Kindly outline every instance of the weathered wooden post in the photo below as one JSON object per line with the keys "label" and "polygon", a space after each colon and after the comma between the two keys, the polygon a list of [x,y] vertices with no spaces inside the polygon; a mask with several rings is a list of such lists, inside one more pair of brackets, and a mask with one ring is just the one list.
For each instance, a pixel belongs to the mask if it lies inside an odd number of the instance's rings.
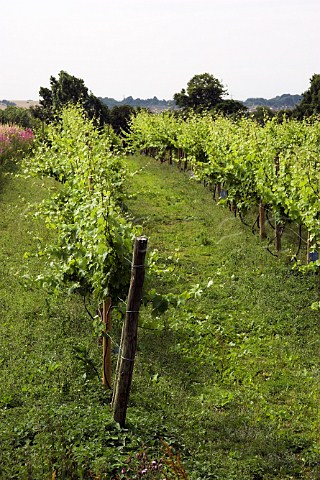
{"label": "weathered wooden post", "polygon": [[178,167],[180,171],[181,169],[181,150],[179,147],[177,152],[178,160]]}
{"label": "weathered wooden post", "polygon": [[115,390],[112,402],[114,413],[114,420],[119,423],[121,427],[124,427],[133,371],[137,342],[138,319],[145,273],[145,267],[144,265],[147,247],[148,238],[143,236],[135,238],[131,274],[131,279],[127,305],[126,317],[123,327],[119,355],[119,364],[117,370]]}
{"label": "weathered wooden post", "polygon": [[111,305],[112,307],[111,299],[108,298],[107,300],[103,302],[102,311],[102,319],[105,326],[104,327],[102,347],[102,383],[111,390],[111,375],[112,371],[111,354],[111,340],[110,336],[111,328]]}
{"label": "weathered wooden post", "polygon": [[266,237],[266,215],[265,206],[262,201],[260,201],[259,206],[259,232],[260,240],[264,240]]}
{"label": "weathered wooden post", "polygon": [[275,247],[277,252],[280,252],[281,250],[281,238],[283,231],[283,225],[278,221],[276,221],[275,226]]}
{"label": "weathered wooden post", "polygon": [[219,201],[221,194],[222,186],[221,182],[218,182],[216,185],[216,190],[215,188],[216,192],[217,198]]}

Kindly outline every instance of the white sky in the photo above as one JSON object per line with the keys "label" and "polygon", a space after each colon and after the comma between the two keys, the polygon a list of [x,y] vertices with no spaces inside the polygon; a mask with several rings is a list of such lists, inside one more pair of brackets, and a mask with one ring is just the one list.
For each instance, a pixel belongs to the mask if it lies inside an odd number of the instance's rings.
{"label": "white sky", "polygon": [[320,0],[0,0],[0,30],[1,50],[0,99],[38,99],[39,86],[48,86],[51,74],[56,77],[61,69],[84,80],[85,84],[96,96],[113,97],[120,100],[127,96],[146,98],[156,96],[160,99],[172,99],[174,93],[179,92],[195,74],[208,72],[220,80],[227,89],[231,98],[244,100],[248,97],[262,97],[269,98],[284,93],[299,94],[308,89],[312,74],[320,72]]}

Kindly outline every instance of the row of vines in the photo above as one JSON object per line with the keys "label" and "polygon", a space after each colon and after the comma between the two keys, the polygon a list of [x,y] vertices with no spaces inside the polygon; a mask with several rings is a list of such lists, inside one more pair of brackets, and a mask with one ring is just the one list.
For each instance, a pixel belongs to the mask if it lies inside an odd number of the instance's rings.
{"label": "row of vines", "polygon": [[26,174],[30,176],[51,177],[58,181],[53,184],[51,195],[41,204],[37,215],[43,218],[48,228],[55,230],[54,243],[41,244],[38,254],[43,258],[44,269],[37,279],[43,286],[54,290],[68,285],[70,291],[79,293],[84,296],[92,294],[98,304],[108,296],[116,301],[126,296],[129,283],[133,240],[135,232],[133,227],[122,212],[123,188],[126,175],[123,159],[114,149],[108,131],[98,131],[80,108],[71,105],[62,111],[59,121],[48,126],[45,138],[39,138],[34,149],[34,154],[26,159],[23,167]]}
{"label": "row of vines", "polygon": [[[111,309],[118,312],[122,320],[125,316],[119,348],[118,361],[115,377],[116,387],[113,391],[113,403],[115,407],[115,419],[123,426],[126,410],[134,360],[138,314],[141,303],[150,305],[154,313],[162,313],[171,305],[179,305],[196,295],[194,290],[177,294],[160,294],[146,282],[143,292],[147,238],[139,235],[142,228],[132,222],[124,209],[125,185],[128,176],[124,154],[124,150],[111,128],[98,129],[79,106],[69,105],[62,110],[57,121],[48,125],[45,134],[36,138],[32,156],[26,156],[22,165],[25,176],[53,178],[51,193],[37,208],[36,216],[41,218],[54,234],[46,239],[39,239],[37,256],[41,258],[42,268],[36,280],[40,286],[48,291],[57,293],[67,288],[69,293],[78,293],[83,297],[85,308],[91,317],[102,342],[103,349],[102,383],[111,390]],[[161,278],[166,269],[160,263],[157,252],[153,250],[147,260],[148,278]]]}
{"label": "row of vines", "polygon": [[[280,249],[281,235],[287,222],[295,222],[306,229],[311,252],[317,249],[317,241],[320,237],[320,121],[297,121],[284,119],[282,124],[270,119],[262,126],[253,120],[243,118],[236,121],[223,117],[213,118],[209,115],[194,115],[184,119],[169,113],[158,115],[141,112],[131,120],[131,132],[127,139],[132,151],[139,150],[161,160],[167,159],[171,163],[176,162],[181,168],[190,170],[195,178],[209,185],[223,202],[228,202],[232,209],[241,216],[260,205],[260,224],[267,213],[271,211],[276,227],[276,248]],[[314,261],[312,269],[318,264]]]}
{"label": "row of vines", "polygon": [[[31,183],[34,191],[43,187],[45,199],[39,204],[39,195],[30,196],[37,203],[27,206],[20,215],[30,211],[42,222],[38,232],[43,234],[43,222],[49,231],[45,238],[36,237],[38,249],[35,255],[41,260],[34,263],[28,271],[28,261],[22,266],[27,269],[26,281],[38,267],[37,281],[45,291],[58,293],[67,287],[70,293],[80,294],[85,299],[85,306],[99,330],[99,347],[103,342],[103,356],[111,353],[111,336],[104,321],[110,321],[111,306],[126,316],[118,352],[118,363],[113,394],[114,420],[124,427],[137,338],[137,325],[144,279],[147,238],[139,235],[140,227],[134,226],[124,209],[125,185],[128,175],[124,153],[111,128],[97,129],[80,107],[70,105],[62,110],[56,120],[36,135],[29,130],[7,125],[0,130],[0,165],[7,176],[13,172],[19,176],[44,179],[43,183],[23,180],[13,192],[22,191]],[[11,384],[16,394],[1,391],[1,407],[3,416],[9,420],[9,428],[0,430],[4,445],[1,457],[0,476],[39,478],[45,476],[55,478],[91,478],[95,475],[111,478],[129,478],[137,467],[137,474],[171,478],[170,472],[188,478],[178,456],[174,453],[169,444],[162,442],[163,454],[161,461],[149,459],[138,429],[131,434],[114,427],[103,412],[105,402],[98,394],[91,397],[91,385],[88,381],[93,371],[99,375],[88,349],[77,340],[83,337],[83,328],[78,329],[80,321],[72,326],[72,336],[68,328],[59,330],[59,315],[52,312],[46,298],[41,296],[40,303],[35,295],[34,310],[27,304],[34,315],[22,313],[23,325],[32,324],[22,338],[30,340],[30,368],[24,376],[25,388],[15,384],[10,368],[15,361],[18,366],[17,356],[8,353],[5,359],[5,375],[11,376],[4,388]],[[51,377],[41,395],[37,386],[33,398],[33,377],[42,377],[43,371],[52,373],[61,368],[59,383],[51,386]],[[75,399],[69,386],[74,370],[69,363],[69,354],[86,368],[82,380],[77,385]],[[155,305],[161,296],[150,290],[143,300]],[[111,387],[111,371],[106,372],[103,363],[102,374],[104,386]],[[42,324],[37,317],[45,317],[51,342],[42,333]],[[4,332],[3,341],[9,353],[11,336]],[[158,255],[154,251],[147,270],[151,271]],[[33,399],[27,404],[20,400],[21,392]],[[9,313],[1,326],[11,329]],[[61,344],[75,342],[72,348],[60,349]],[[26,359],[29,343],[19,353]],[[43,312],[40,305],[43,298],[48,308]],[[10,404],[13,395],[19,396],[19,402]],[[36,224],[27,234],[37,235]],[[54,368],[46,370],[46,358],[41,354],[48,355],[48,364]],[[63,370],[62,360],[66,359],[67,365]],[[7,408],[11,409],[10,420],[7,416]],[[35,397],[36,409],[31,408]],[[9,309],[3,300],[4,311]],[[22,344],[19,332],[17,343]],[[156,267],[157,276],[162,272]],[[21,204],[27,200],[21,196]],[[156,443],[152,434],[152,446]],[[124,328],[131,322],[131,328]]]}
{"label": "row of vines", "polygon": [[116,307],[125,302],[130,284],[132,249],[137,230],[123,212],[124,183],[126,178],[123,156],[116,148],[109,130],[98,130],[88,118],[80,107],[71,105],[63,109],[58,121],[49,125],[45,137],[38,138],[32,156],[25,158],[24,164],[25,174],[32,176],[53,178],[51,194],[41,203],[36,215],[43,219],[48,229],[54,230],[54,234],[44,241],[40,241],[37,254],[42,260],[42,270],[39,274],[37,280],[44,289],[53,292],[68,288],[69,292],[79,293],[83,298],[85,307],[92,319],[102,343],[102,383],[111,390],[111,308]]}

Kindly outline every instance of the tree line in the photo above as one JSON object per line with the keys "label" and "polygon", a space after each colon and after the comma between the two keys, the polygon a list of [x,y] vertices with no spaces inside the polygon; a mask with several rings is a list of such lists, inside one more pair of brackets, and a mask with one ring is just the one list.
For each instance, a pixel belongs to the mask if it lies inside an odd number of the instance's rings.
{"label": "tree line", "polygon": [[[228,94],[227,90],[220,81],[210,74],[204,73],[205,74],[196,75],[188,82],[187,87],[174,95],[175,102],[184,112],[192,111],[196,113],[201,113],[205,111],[215,114],[223,114],[229,116],[240,116],[248,114],[248,108],[244,103],[234,100],[225,98]],[[286,116],[286,118],[293,118],[299,120],[316,115],[320,114],[320,74],[314,74],[310,80],[310,87],[301,95],[301,100],[290,109],[284,108],[275,112],[270,108],[261,105],[254,111],[249,114],[260,123],[263,123],[264,118],[269,118],[276,116],[280,119]]]}
{"label": "tree line", "polygon": [[[130,118],[143,108],[135,105],[122,103],[109,108],[103,99],[96,97],[86,86],[83,80],[75,77],[64,71],[60,71],[58,77],[50,76],[50,87],[40,87],[39,94],[39,105],[27,109],[8,104],[6,109],[0,111],[0,123],[14,123],[26,128],[33,128],[42,123],[51,123],[57,119],[62,108],[68,104],[79,104],[98,128],[107,124],[112,126],[114,132],[118,135],[128,131]],[[174,104],[178,107],[175,114],[184,116],[193,113],[209,112],[213,115],[222,115],[230,117],[249,116],[255,119],[262,125],[266,119],[276,116],[281,120],[285,117],[300,120],[320,114],[320,74],[314,74],[310,80],[310,86],[302,95],[301,101],[291,109],[284,109],[276,112],[266,106],[259,106],[254,112],[250,112],[243,102],[226,98],[228,94],[227,89],[219,80],[209,73],[204,73],[193,76],[182,90],[174,94]]]}

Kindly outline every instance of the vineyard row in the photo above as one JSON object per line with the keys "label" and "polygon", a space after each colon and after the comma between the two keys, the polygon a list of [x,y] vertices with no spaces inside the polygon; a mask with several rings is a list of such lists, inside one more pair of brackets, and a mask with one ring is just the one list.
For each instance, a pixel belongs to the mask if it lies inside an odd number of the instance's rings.
{"label": "vineyard row", "polygon": [[[184,119],[169,113],[156,115],[145,112],[141,112],[131,119],[131,131],[127,138],[128,143],[132,151],[141,151],[162,160],[166,159],[171,163],[175,162],[183,169],[190,169],[195,178],[209,185],[221,200],[229,204],[234,212],[238,212],[242,216],[254,207],[259,206],[260,237],[265,239],[265,217],[270,210],[275,223],[275,244],[278,251],[281,247],[281,236],[286,222],[294,222],[307,231],[310,258],[314,260],[320,235],[320,121],[305,121],[285,120],[281,123],[269,119],[263,126],[251,119],[240,119],[236,121],[223,117],[213,118],[209,115],[194,115]],[[312,261],[312,268],[317,267],[317,261]]]}

